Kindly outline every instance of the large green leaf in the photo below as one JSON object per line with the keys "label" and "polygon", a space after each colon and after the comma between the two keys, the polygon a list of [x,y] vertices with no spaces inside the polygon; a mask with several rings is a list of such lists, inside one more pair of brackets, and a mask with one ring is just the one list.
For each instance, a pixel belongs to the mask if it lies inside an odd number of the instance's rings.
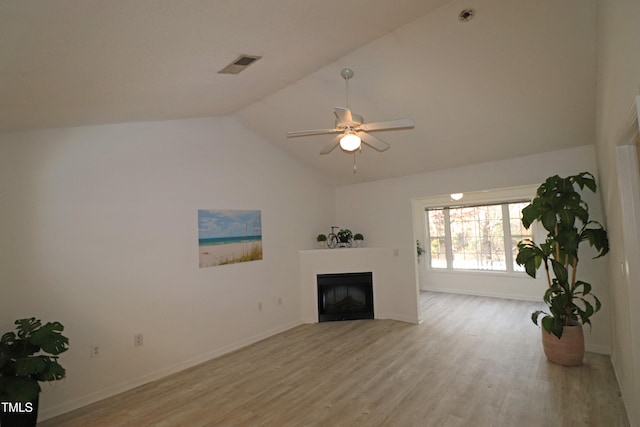
{"label": "large green leaf", "polygon": [[17,332],[18,330],[18,337],[22,339],[28,339],[33,331],[41,326],[40,320],[33,318],[27,319],[20,319],[15,321]]}
{"label": "large green leaf", "polygon": [[543,319],[542,325],[545,330],[555,335],[556,337],[561,338],[563,333],[564,321],[555,317],[550,316]]}
{"label": "large green leaf", "polygon": [[11,344],[15,342],[16,340],[16,334],[13,332],[8,332],[4,334],[3,334],[1,339],[0,340],[1,343],[7,344]]}
{"label": "large green leaf", "polygon": [[538,219],[539,215],[539,209],[536,205],[532,203],[523,208],[521,212],[522,216],[521,220],[523,225],[526,229],[529,229],[532,223]]}
{"label": "large green leaf", "polygon": [[552,210],[548,210],[543,213],[541,217],[541,221],[545,229],[550,232],[553,232],[557,223],[556,213]]}
{"label": "large green leaf", "polygon": [[55,358],[47,358],[46,368],[44,372],[43,372],[35,378],[40,381],[50,381],[59,380],[65,377],[66,373],[65,369],[59,364]]}
{"label": "large green leaf", "polygon": [[532,322],[536,325],[538,325],[538,319],[541,314],[549,315],[547,313],[541,310],[536,310],[538,311],[533,312],[531,316],[531,318]]}
{"label": "large green leaf", "polygon": [[[574,295],[580,294],[585,295],[591,294],[590,293],[592,288],[590,284],[586,282],[578,280],[575,285],[574,290]],[[581,292],[580,288],[582,288]]]}
{"label": "large green leaf", "polygon": [[553,259],[550,259],[550,260],[554,274],[559,282],[562,283],[566,283],[568,280],[568,272],[564,265],[557,261]]}
{"label": "large green leaf", "polygon": [[574,212],[570,210],[566,209],[562,209],[558,214],[559,219],[562,223],[571,227],[573,227],[575,223],[576,216]]}
{"label": "large green leaf", "polygon": [[599,228],[584,228],[580,235],[580,241],[588,241],[592,247],[593,247],[598,251],[598,255],[593,259],[601,257],[605,255],[609,252],[609,244],[607,234],[605,230],[603,229],[601,224],[596,221],[591,221],[587,224],[596,224]]}
{"label": "large green leaf", "polygon": [[62,353],[68,349],[68,338],[61,334],[64,328],[62,324],[58,322],[49,322],[37,330],[32,333],[31,342],[41,347],[43,351],[55,355]]}
{"label": "large green leaf", "polygon": [[45,371],[46,367],[46,362],[43,357],[37,356],[27,357],[19,358],[15,360],[16,375],[22,376],[26,376],[39,374]]}
{"label": "large green leaf", "polygon": [[596,185],[595,178],[591,173],[587,172],[582,172],[574,177],[574,181],[582,190],[585,186],[595,193],[596,189]]}

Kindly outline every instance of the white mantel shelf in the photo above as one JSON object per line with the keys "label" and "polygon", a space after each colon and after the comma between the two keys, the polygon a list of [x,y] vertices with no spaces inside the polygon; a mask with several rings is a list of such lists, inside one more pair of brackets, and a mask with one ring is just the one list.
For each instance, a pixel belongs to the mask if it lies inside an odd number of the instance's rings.
{"label": "white mantel shelf", "polygon": [[324,274],[359,272],[373,272],[374,313],[376,319],[392,319],[415,323],[419,322],[417,306],[404,304],[397,297],[396,289],[399,284],[394,279],[399,276],[394,273],[398,267],[397,257],[392,248],[374,247],[355,248],[317,249],[300,251],[301,296],[301,320],[306,323],[318,323],[317,296],[317,274]]}

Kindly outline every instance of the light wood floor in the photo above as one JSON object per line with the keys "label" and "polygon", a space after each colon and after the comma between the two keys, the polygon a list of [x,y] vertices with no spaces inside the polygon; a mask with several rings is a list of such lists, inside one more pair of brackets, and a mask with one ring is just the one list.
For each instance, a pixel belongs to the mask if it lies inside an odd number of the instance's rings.
{"label": "light wood floor", "polygon": [[421,297],[424,323],[417,325],[388,320],[366,320],[303,325],[193,368],[39,424],[40,427],[163,426],[402,426],[518,426],[593,426],[602,427],[629,426],[609,357],[588,353],[583,367],[565,368],[547,362],[542,352],[539,331],[530,321],[530,312],[538,307],[535,303],[437,293],[423,293]]}

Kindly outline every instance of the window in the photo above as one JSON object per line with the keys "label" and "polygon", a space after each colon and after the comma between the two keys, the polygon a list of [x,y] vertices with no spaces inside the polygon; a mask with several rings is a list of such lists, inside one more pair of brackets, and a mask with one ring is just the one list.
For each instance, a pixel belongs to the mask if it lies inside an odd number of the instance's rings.
{"label": "window", "polygon": [[532,232],[523,227],[520,220],[521,210],[530,202],[511,202],[509,203],[450,207],[428,208],[426,212],[428,250],[430,255],[430,267],[436,269],[504,271],[524,271],[524,269],[515,263],[517,252],[517,243],[524,238],[532,238]]}

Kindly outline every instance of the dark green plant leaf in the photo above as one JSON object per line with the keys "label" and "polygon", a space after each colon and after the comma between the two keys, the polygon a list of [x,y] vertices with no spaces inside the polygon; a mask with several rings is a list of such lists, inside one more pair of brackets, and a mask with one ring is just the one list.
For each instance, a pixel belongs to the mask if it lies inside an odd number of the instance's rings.
{"label": "dark green plant leaf", "polygon": [[0,340],[1,343],[10,344],[12,344],[16,339],[16,334],[13,332],[8,332],[4,334],[3,334],[1,339]]}
{"label": "dark green plant leaf", "polygon": [[589,295],[594,299],[595,303],[595,308],[594,313],[599,311],[601,308],[601,303],[599,299],[594,295]]}
{"label": "dark green plant leaf", "polygon": [[553,259],[550,259],[550,260],[554,274],[560,284],[568,282],[568,274],[567,270],[564,266],[564,265],[557,261]]}
{"label": "dark green plant leaf", "polygon": [[[578,294],[581,293],[582,295],[586,295],[590,294],[592,288],[590,284],[586,282],[578,280],[575,285],[574,290],[574,294]],[[579,288],[583,288],[581,292],[578,292]]]}
{"label": "dark green plant leaf", "polygon": [[531,318],[532,322],[536,325],[538,325],[538,319],[541,314],[543,314],[547,315],[548,314],[541,310],[539,310],[532,313]]}
{"label": "dark green plant leaf", "polygon": [[541,221],[545,229],[550,232],[553,232],[557,223],[556,213],[552,210],[548,210],[544,212],[543,213],[541,217]]}
{"label": "dark green plant leaf", "polygon": [[526,229],[529,229],[531,225],[534,221],[538,219],[539,215],[539,210],[537,206],[532,203],[523,208],[521,212],[522,214],[521,222]]}
{"label": "dark green plant leaf", "polygon": [[577,184],[582,190],[585,186],[595,193],[596,191],[596,186],[595,177],[591,173],[587,172],[583,172],[577,175],[576,175],[574,179]]}
{"label": "dark green plant leaf", "polygon": [[609,252],[609,244],[607,235],[606,231],[602,228],[601,224],[595,221],[591,221],[587,224],[596,224],[600,228],[587,228],[583,229],[580,235],[580,240],[583,241],[587,240],[593,248],[594,247],[598,252],[598,255],[593,259],[601,257],[605,255]]}
{"label": "dark green plant leaf", "polygon": [[58,322],[49,322],[32,333],[31,342],[41,347],[43,351],[55,355],[62,353],[68,349],[68,338],[62,335],[61,332],[64,328],[62,324]]}
{"label": "dark green plant leaf", "polygon": [[559,319],[554,317],[549,316],[542,319],[542,326],[544,330],[555,335],[556,337],[561,338],[563,333],[564,323],[563,321]]}
{"label": "dark green plant leaf", "polygon": [[566,209],[562,209],[558,214],[558,215],[560,222],[561,222],[567,226],[572,227],[575,225],[575,220],[576,218],[575,213],[570,210]]}
{"label": "dark green plant leaf", "polygon": [[45,360],[41,357],[23,357],[15,360],[16,375],[23,376],[33,375],[38,374],[44,372],[46,368],[46,364]]}
{"label": "dark green plant leaf", "polygon": [[45,371],[38,375],[36,379],[40,381],[48,381],[59,380],[65,377],[66,373],[65,369],[59,364],[55,358],[48,358]]}
{"label": "dark green plant leaf", "polygon": [[32,332],[33,331],[41,326],[41,321],[32,317],[28,319],[20,319],[15,321],[17,332],[18,330],[18,337],[22,339],[28,339]]}

